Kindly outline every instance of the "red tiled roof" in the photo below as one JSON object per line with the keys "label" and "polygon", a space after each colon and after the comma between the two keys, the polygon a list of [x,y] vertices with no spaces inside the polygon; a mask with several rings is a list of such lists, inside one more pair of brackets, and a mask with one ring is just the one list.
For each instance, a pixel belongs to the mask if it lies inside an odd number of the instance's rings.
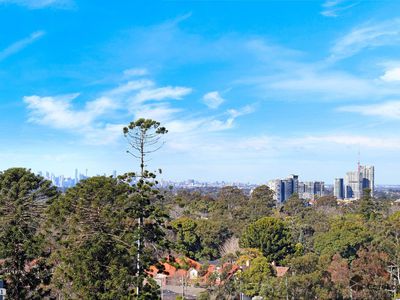
{"label": "red tiled roof", "polygon": [[276,274],[277,277],[282,277],[288,272],[289,268],[290,267],[287,267],[275,266]]}

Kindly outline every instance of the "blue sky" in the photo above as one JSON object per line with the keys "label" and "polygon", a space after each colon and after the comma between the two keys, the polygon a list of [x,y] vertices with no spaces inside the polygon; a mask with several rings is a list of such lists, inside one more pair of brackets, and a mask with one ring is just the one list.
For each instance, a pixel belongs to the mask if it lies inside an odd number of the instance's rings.
{"label": "blue sky", "polygon": [[355,167],[359,148],[362,163],[376,165],[376,183],[399,184],[398,178],[400,139],[400,1],[325,0],[297,1],[106,1],[96,4],[92,1],[66,0],[0,0],[0,168],[19,166],[73,176],[74,168],[89,169],[89,174],[119,172],[136,169],[137,163],[125,153],[127,147],[120,128],[137,117],[153,118],[162,122],[169,130],[164,148],[152,157],[149,168],[163,168],[163,177],[175,180],[193,178],[201,180],[220,180],[262,183],[272,178],[298,173],[304,180],[324,180],[328,183]]}

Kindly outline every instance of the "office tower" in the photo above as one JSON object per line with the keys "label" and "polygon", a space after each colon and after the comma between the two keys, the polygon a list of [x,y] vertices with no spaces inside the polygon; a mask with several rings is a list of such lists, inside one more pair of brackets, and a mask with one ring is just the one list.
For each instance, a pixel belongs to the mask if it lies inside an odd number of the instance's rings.
{"label": "office tower", "polygon": [[298,193],[298,183],[299,183],[298,179],[298,175],[295,175],[293,174],[289,176],[288,180],[292,181],[291,182],[291,191],[292,195],[294,193]]}
{"label": "office tower", "polygon": [[346,183],[345,196],[346,199],[352,199],[352,198],[356,199],[360,199],[360,175],[358,171],[353,171],[351,172],[347,172],[346,175],[345,179]]}
{"label": "office tower", "polygon": [[116,178],[117,177],[117,173],[115,169],[113,172],[113,178]]}
{"label": "office tower", "polygon": [[64,175],[61,175],[60,178],[59,186],[62,188],[64,188],[65,183],[65,179]]}
{"label": "office tower", "polygon": [[274,180],[270,180],[267,184],[268,187],[274,192],[273,197],[273,199],[277,201],[277,203],[281,203],[283,202],[282,187],[282,180],[278,179]]}
{"label": "office tower", "polygon": [[282,203],[289,199],[292,194],[297,193],[298,193],[299,188],[299,184],[298,175],[290,175],[288,178],[284,179],[278,179],[269,181],[267,185],[273,192],[274,190],[274,198],[278,203]]}
{"label": "office tower", "polygon": [[78,173],[78,169],[75,169],[75,183],[76,185],[79,181]]}
{"label": "office tower", "polygon": [[314,190],[314,182],[304,182],[304,192],[300,195],[298,195],[302,198],[307,199],[313,198]]}
{"label": "office tower", "polygon": [[305,192],[305,190],[306,186],[304,182],[299,182],[298,185],[298,190],[297,192],[300,197],[302,197],[302,196]]}
{"label": "office tower", "polygon": [[364,189],[369,188],[371,191],[371,195],[374,196],[374,166],[362,166],[358,165],[357,171],[349,172],[346,173],[345,182],[345,199],[360,199],[363,195]]}
{"label": "office tower", "polygon": [[325,187],[324,182],[317,181],[315,182],[314,183],[314,196],[318,196],[319,197],[324,196],[325,192]]}
{"label": "office tower", "polygon": [[287,201],[293,193],[293,181],[291,178],[287,178],[287,179],[282,180],[282,195],[283,193],[282,202],[283,202]]}
{"label": "office tower", "polygon": [[362,166],[360,167],[361,179],[361,191],[363,191],[365,189],[370,189],[371,191],[371,196],[374,197],[374,166]]}
{"label": "office tower", "polygon": [[334,188],[334,196],[338,199],[344,199],[345,195],[344,188],[344,182],[343,178],[337,178],[335,179]]}
{"label": "office tower", "polygon": [[318,181],[311,181],[302,183],[299,184],[304,185],[304,190],[298,194],[300,197],[306,199],[315,199],[315,196],[322,197],[325,193],[325,189],[324,182]]}

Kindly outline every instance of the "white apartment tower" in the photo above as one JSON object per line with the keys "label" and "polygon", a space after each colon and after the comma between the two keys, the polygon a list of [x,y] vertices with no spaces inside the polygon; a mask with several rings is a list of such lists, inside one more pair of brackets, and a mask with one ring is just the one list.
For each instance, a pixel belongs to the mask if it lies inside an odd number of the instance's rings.
{"label": "white apartment tower", "polygon": [[361,166],[359,163],[358,166],[357,171],[351,172],[346,172],[345,183],[345,199],[360,199],[363,195],[363,191],[367,188],[371,190],[371,196],[374,197],[374,166]]}

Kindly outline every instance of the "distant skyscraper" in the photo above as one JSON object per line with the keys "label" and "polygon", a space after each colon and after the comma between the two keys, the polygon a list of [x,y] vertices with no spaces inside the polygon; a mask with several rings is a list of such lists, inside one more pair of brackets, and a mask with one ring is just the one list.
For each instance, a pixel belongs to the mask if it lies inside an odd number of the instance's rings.
{"label": "distant skyscraper", "polygon": [[374,166],[361,166],[360,169],[361,177],[361,181],[362,191],[367,188],[371,190],[371,196],[374,197]]}
{"label": "distant skyscraper", "polygon": [[79,181],[78,169],[75,169],[75,183],[76,185]]}
{"label": "distant skyscraper", "polygon": [[345,192],[345,197],[346,199],[350,199],[354,198],[355,199],[359,199],[361,191],[360,186],[360,175],[357,170],[353,172],[348,172],[346,173],[345,182],[346,187]]}
{"label": "distant skyscraper", "polygon": [[324,182],[316,181],[312,181],[308,182],[304,182],[304,190],[301,194],[300,192],[299,195],[301,198],[308,199],[315,199],[315,196],[321,197],[322,196],[325,194],[325,187]]}
{"label": "distant skyscraper", "polygon": [[298,188],[299,182],[298,177],[300,176],[296,175],[292,174],[291,176],[290,174],[289,180],[291,180],[292,186],[292,193],[298,193]]}
{"label": "distant skyscraper", "polygon": [[351,172],[346,172],[345,183],[345,199],[359,199],[362,197],[364,189],[371,189],[371,195],[374,196],[374,166],[362,166],[358,165],[357,171]]}
{"label": "distant skyscraper", "polygon": [[267,185],[274,193],[273,199],[274,198],[278,203],[282,203],[283,202],[282,185],[282,180],[278,179],[274,180],[270,180]]}
{"label": "distant skyscraper", "polygon": [[117,172],[115,169],[113,172],[113,178],[116,178],[117,176]]}
{"label": "distant skyscraper", "polygon": [[334,188],[334,196],[338,199],[344,199],[345,195],[344,186],[344,182],[343,178],[337,178],[335,179]]}
{"label": "distant skyscraper", "polygon": [[269,181],[268,184],[269,188],[273,191],[274,191],[274,198],[278,203],[282,203],[289,199],[292,194],[297,193],[298,193],[299,186],[298,175],[290,175],[288,178],[284,179],[278,179]]}

